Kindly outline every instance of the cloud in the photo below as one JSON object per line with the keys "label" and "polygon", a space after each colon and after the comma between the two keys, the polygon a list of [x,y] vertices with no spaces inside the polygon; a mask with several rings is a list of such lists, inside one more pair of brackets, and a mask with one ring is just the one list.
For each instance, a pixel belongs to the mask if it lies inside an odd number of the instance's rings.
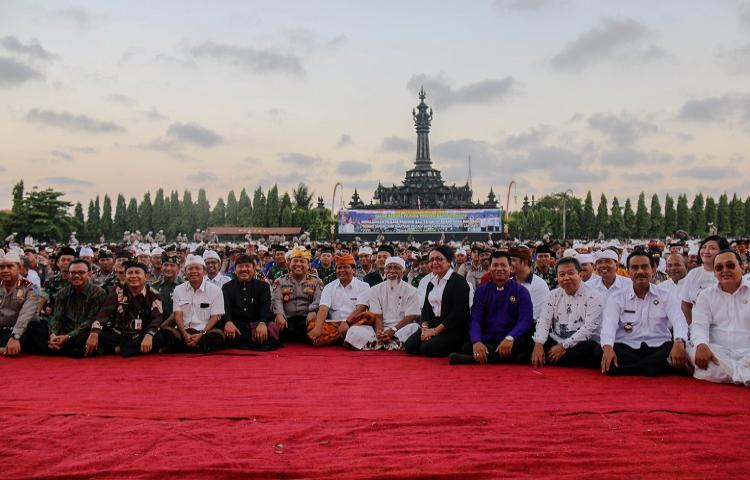
{"label": "cloud", "polygon": [[123,65],[127,63],[131,60],[136,56],[143,52],[143,49],[138,47],[128,47],[123,53],[117,65]]}
{"label": "cloud", "polygon": [[609,19],[602,19],[601,24],[584,33],[568,44],[556,55],[551,60],[552,66],[562,71],[581,71],[603,61],[612,60],[621,62],[627,60],[646,61],[662,59],[668,56],[662,48],[649,42],[654,34],[646,27],[634,19]]}
{"label": "cloud", "polygon": [[121,105],[130,106],[136,103],[134,99],[131,98],[124,95],[118,94],[113,94],[106,97],[106,100],[112,103],[120,104]]}
{"label": "cloud", "polygon": [[90,181],[81,179],[77,179],[65,176],[55,176],[51,177],[47,177],[40,180],[51,184],[81,187],[94,187],[95,183]]}
{"label": "cloud", "polygon": [[205,148],[209,148],[223,142],[223,138],[218,134],[194,122],[186,123],[181,123],[177,122],[170,125],[167,130],[166,137],[180,143],[190,143]]}
{"label": "cloud", "polygon": [[221,61],[230,65],[239,67],[247,71],[260,74],[269,73],[285,73],[293,75],[301,75],[305,74],[298,56],[291,54],[283,54],[269,49],[265,50],[252,47],[244,47],[217,43],[208,41],[200,45],[190,48],[189,53],[195,57]]}
{"label": "cloud", "polygon": [[689,178],[701,180],[720,180],[724,179],[737,178],[741,177],[741,173],[734,167],[700,166],[687,168],[676,171],[673,175],[679,177]]}
{"label": "cloud", "polygon": [[59,150],[55,150],[51,152],[51,155],[55,157],[66,161],[70,161],[73,160],[73,155],[70,154],[70,153]]}
{"label": "cloud", "polygon": [[527,12],[539,10],[554,6],[558,6],[565,2],[558,0],[495,0],[492,5],[502,12],[514,13],[517,12]]}
{"label": "cloud", "polygon": [[730,74],[738,75],[750,73],[750,43],[738,48],[730,49],[723,48],[719,50],[718,57],[719,63],[723,65]]}
{"label": "cloud", "polygon": [[10,87],[22,84],[28,81],[35,80],[43,78],[43,75],[37,70],[13,59],[5,57],[0,57],[0,87]]}
{"label": "cloud", "polygon": [[532,128],[525,132],[515,135],[508,135],[501,144],[501,148],[514,150],[517,149],[522,149],[541,145],[550,133],[549,127],[543,125],[538,128]]}
{"label": "cloud", "polygon": [[[490,158],[492,163],[496,158],[496,153],[492,151],[492,147],[484,141],[466,138],[462,139],[439,143],[433,146],[432,151],[434,157],[443,158],[457,164],[464,165],[468,172],[468,156],[472,156],[472,162],[481,162]],[[475,167],[479,164],[474,163]]]}
{"label": "cloud", "polygon": [[604,180],[608,177],[608,173],[604,171],[595,171],[580,169],[575,169],[563,168],[550,173],[550,179],[554,181],[565,183],[591,183],[600,182]]}
{"label": "cloud", "polygon": [[740,5],[740,13],[739,18],[741,26],[746,30],[750,31],[750,2],[746,2]]}
{"label": "cloud", "polygon": [[184,68],[191,69],[197,69],[197,63],[191,58],[181,58],[169,54],[163,53],[162,54],[158,54],[154,57],[154,61],[158,63],[169,65],[176,65]]}
{"label": "cloud", "polygon": [[349,38],[345,35],[339,35],[328,38],[319,35],[311,30],[303,28],[286,29],[283,34],[286,40],[294,46],[303,48],[308,51],[321,50],[343,47],[349,42]]}
{"label": "cloud", "polygon": [[168,117],[158,111],[155,107],[152,107],[151,109],[145,112],[146,117],[150,120],[156,121],[168,119],[166,118]]}
{"label": "cloud", "polygon": [[217,175],[212,172],[208,171],[199,171],[193,174],[189,175],[185,177],[188,181],[195,183],[209,183],[216,182],[218,179]]}
{"label": "cloud", "polygon": [[383,138],[380,149],[383,152],[406,152],[411,151],[415,149],[415,145],[412,141],[407,139],[394,136]]}
{"label": "cloud", "polygon": [[652,170],[648,172],[629,174],[624,174],[622,178],[629,183],[640,184],[644,184],[648,183],[662,180],[664,176],[661,172]]}
{"label": "cloud", "polygon": [[25,44],[19,40],[16,36],[5,36],[0,43],[7,50],[14,53],[24,55],[34,60],[51,61],[59,57],[43,48],[39,41],[35,39],[30,40],[28,44]]}
{"label": "cloud", "polygon": [[738,118],[743,122],[750,122],[750,94],[736,93],[729,93],[719,97],[710,97],[702,99],[692,100],[685,102],[678,113],[678,117],[683,120],[702,122],[720,122],[733,119]]}
{"label": "cloud", "polygon": [[337,172],[343,175],[349,176],[366,175],[370,173],[372,169],[371,164],[367,162],[351,161],[341,161],[337,166]]}
{"label": "cloud", "polygon": [[351,135],[347,134],[342,134],[337,144],[336,148],[341,148],[345,146],[349,145],[352,143],[352,139]]}
{"label": "cloud", "polygon": [[517,89],[517,81],[511,77],[507,77],[500,79],[489,79],[469,84],[459,88],[454,88],[442,75],[432,76],[424,74],[418,74],[412,76],[407,83],[407,88],[415,94],[423,85],[428,96],[436,106],[446,108],[452,105],[463,104],[484,104],[505,99]]}
{"label": "cloud", "polygon": [[647,153],[642,151],[630,148],[622,148],[618,149],[612,150],[603,153],[601,157],[601,165],[612,166],[630,167],[639,164],[646,164],[664,166],[672,161],[671,155],[659,152],[652,151]]}
{"label": "cloud", "polygon": [[82,8],[72,7],[51,12],[50,15],[53,18],[58,18],[71,21],[75,24],[77,28],[83,30],[88,29],[91,23],[90,15]]}
{"label": "cloud", "polygon": [[606,135],[611,141],[617,145],[629,145],[635,143],[639,138],[658,132],[658,127],[652,124],[645,122],[627,114],[619,115],[620,116],[601,113],[595,113],[588,118],[589,127]]}
{"label": "cloud", "polygon": [[115,123],[111,122],[97,120],[85,115],[76,115],[66,112],[62,113],[34,108],[29,111],[26,117],[29,122],[47,125],[73,131],[84,131],[94,133],[113,133],[125,131],[125,128]]}
{"label": "cloud", "polygon": [[279,155],[280,159],[285,163],[293,166],[300,167],[309,167],[318,165],[322,163],[322,159],[317,156],[312,156],[300,153],[294,152],[289,152],[287,153],[283,153]]}

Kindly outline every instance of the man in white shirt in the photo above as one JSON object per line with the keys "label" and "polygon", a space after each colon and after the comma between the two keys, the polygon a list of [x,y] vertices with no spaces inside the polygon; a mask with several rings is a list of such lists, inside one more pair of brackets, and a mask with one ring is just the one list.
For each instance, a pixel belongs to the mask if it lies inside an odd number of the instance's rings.
{"label": "man in white shirt", "polygon": [[674,253],[668,255],[666,259],[666,272],[669,278],[659,284],[659,288],[669,292],[681,301],[683,297],[682,289],[684,285],[684,280],[687,274],[687,262],[685,257],[680,253]]}
{"label": "man in white shirt", "polygon": [[399,257],[390,257],[386,260],[385,267],[386,281],[371,288],[369,292],[369,302],[370,312],[375,316],[374,325],[357,325],[349,327],[345,339],[346,343],[357,349],[364,350],[375,350],[379,349],[394,350],[403,350],[403,343],[420,328],[418,322],[421,311],[417,289],[403,280],[405,269],[405,261]]}
{"label": "man in white shirt", "polygon": [[581,267],[576,257],[564,257],[557,262],[556,271],[558,287],[549,294],[533,335],[535,346],[532,355],[532,364],[537,367],[541,367],[546,363],[568,366],[596,366],[594,351],[597,345],[592,339],[597,333],[600,325],[603,307],[603,299],[601,293],[584,284],[580,276]]}
{"label": "man in white shirt", "polygon": [[205,261],[199,256],[189,256],[186,261],[186,271],[188,280],[175,288],[173,295],[174,321],[177,326],[170,329],[178,339],[177,350],[191,350],[212,351],[217,349],[223,344],[224,338],[223,332],[216,327],[221,317],[224,313],[224,298],[221,288],[210,282],[205,275]]}
{"label": "man in white shirt", "polygon": [[533,307],[533,319],[535,323],[540,316],[550,291],[549,287],[546,282],[532,271],[531,266],[531,250],[525,246],[513,247],[508,250],[512,260],[513,271],[515,280],[529,291]]}
{"label": "man in white shirt", "polygon": [[601,365],[602,373],[644,375],[657,375],[673,373],[677,370],[685,370],[687,360],[685,343],[688,333],[688,326],[677,299],[650,283],[655,271],[655,261],[646,251],[636,250],[629,255],[627,262],[629,275],[633,282],[630,289],[616,293],[607,300],[603,314],[601,332]]}
{"label": "man in white shirt", "polygon": [[342,342],[348,330],[350,323],[367,310],[370,286],[366,283],[354,277],[356,265],[353,255],[347,254],[336,258],[336,269],[337,279],[325,286],[321,294],[319,309],[315,321],[308,324],[308,336],[314,345],[324,346]]}
{"label": "man in white shirt", "polygon": [[220,270],[222,262],[220,257],[216,251],[210,250],[205,250],[202,257],[205,263],[206,277],[207,281],[221,289],[221,287],[232,279],[227,276],[222,274]]}
{"label": "man in white shirt", "polygon": [[594,256],[590,253],[577,253],[575,257],[578,261],[581,267],[581,271],[580,275],[582,282],[587,282],[598,275],[594,275]]}
{"label": "man in white shirt", "polygon": [[706,289],[699,295],[692,311],[690,360],[695,367],[694,378],[720,383],[734,383],[750,387],[750,282],[742,277],[742,260],[738,253],[730,250],[724,250],[715,256],[714,267],[719,284]]}
{"label": "man in white shirt", "polygon": [[627,277],[617,275],[619,257],[616,252],[610,249],[606,249],[596,254],[595,264],[597,276],[593,276],[586,284],[601,293],[606,306],[607,299],[616,293],[624,291],[632,290],[632,280]]}

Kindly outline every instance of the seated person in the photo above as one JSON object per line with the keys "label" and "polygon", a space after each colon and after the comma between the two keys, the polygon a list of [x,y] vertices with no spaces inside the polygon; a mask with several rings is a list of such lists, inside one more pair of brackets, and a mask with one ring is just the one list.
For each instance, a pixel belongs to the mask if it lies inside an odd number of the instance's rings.
{"label": "seated person", "polygon": [[124,264],[126,282],[125,286],[115,285],[94,320],[86,346],[85,356],[96,352],[105,354],[118,353],[127,358],[142,353],[158,352],[167,347],[169,338],[160,328],[163,321],[161,300],[158,292],[146,283],[148,267],[142,263],[130,261]]}
{"label": "seated person", "polygon": [[422,280],[427,282],[420,316],[421,330],[414,333],[405,343],[405,350],[409,353],[437,357],[444,357],[457,350],[466,339],[469,316],[469,285],[465,279],[450,267],[454,257],[453,249],[445,245],[440,245],[433,248],[429,253],[432,274]]}
{"label": "seated person", "polygon": [[364,350],[375,350],[379,349],[394,350],[403,350],[403,343],[420,328],[418,322],[421,310],[419,304],[417,289],[403,280],[405,269],[405,262],[402,258],[393,256],[386,259],[384,269],[387,280],[370,288],[369,295],[370,314],[374,315],[374,325],[356,325],[349,327],[345,339],[345,343],[357,349]]}
{"label": "seated person", "polygon": [[257,258],[253,255],[241,254],[237,259],[235,265],[235,278],[223,285],[224,307],[225,313],[221,323],[227,348],[235,348],[257,350],[272,350],[282,346],[279,340],[279,331],[271,316],[271,294],[269,284],[256,278],[256,266]]}
{"label": "seated person", "polygon": [[628,257],[627,262],[629,277],[632,281],[632,287],[613,294],[606,302],[602,319],[600,347],[602,373],[617,375],[629,374],[650,376],[675,373],[686,368],[685,338],[688,334],[688,326],[678,300],[671,294],[650,283],[655,270],[655,259],[643,250],[635,250]]}
{"label": "seated person", "polygon": [[71,262],[68,267],[69,283],[56,294],[53,313],[49,322],[49,341],[48,345],[49,353],[58,354],[79,358],[84,356],[92,322],[99,312],[107,294],[104,289],[95,285],[91,279],[90,265],[86,260],[76,259]]}
{"label": "seated person", "polygon": [[224,335],[221,329],[217,328],[220,319],[224,312],[224,300],[222,289],[208,279],[206,273],[205,260],[198,255],[189,255],[186,260],[186,271],[188,280],[175,288],[173,294],[173,319],[176,326],[165,329],[175,336],[174,349],[180,351],[186,351],[197,350],[205,352],[213,351],[221,347],[224,341]]}
{"label": "seated person", "polygon": [[310,266],[311,252],[305,248],[297,246],[287,253],[289,268],[289,273],[275,280],[273,284],[272,301],[272,307],[275,318],[275,323],[284,341],[289,341],[309,343],[309,339],[307,335],[307,322],[315,320],[323,287],[323,281],[310,272]]}
{"label": "seated person", "polygon": [[506,251],[496,251],[491,254],[490,265],[492,281],[480,286],[475,293],[469,326],[469,341],[463,345],[461,354],[455,353],[450,356],[450,364],[492,363],[521,361],[524,355],[528,358],[531,351],[530,331],[533,324],[533,307],[529,290],[511,278],[512,270],[512,259]]}
{"label": "seated person", "polygon": [[366,283],[354,277],[356,266],[353,255],[348,254],[336,257],[336,271],[337,279],[326,285],[321,294],[320,305],[315,320],[308,322],[308,336],[314,345],[330,345],[342,342],[350,325],[355,323],[367,309],[370,286]]}
{"label": "seated person", "polygon": [[695,367],[694,378],[719,383],[734,383],[750,387],[750,282],[742,277],[743,272],[741,256],[736,251],[725,250],[718,253],[714,258],[713,267],[719,283],[704,290],[697,298],[695,306],[692,311],[690,360]]}
{"label": "seated person", "polygon": [[594,354],[597,344],[592,338],[597,336],[600,326],[603,307],[603,299],[601,293],[586,285],[580,275],[582,268],[575,257],[564,257],[557,262],[555,267],[558,287],[550,293],[537,323],[533,338],[535,345],[532,357],[532,364],[537,367],[541,367],[546,363],[568,366],[596,366],[598,362]]}
{"label": "seated person", "polygon": [[45,351],[48,337],[46,324],[37,319],[37,308],[40,302],[39,296],[35,294],[33,284],[20,276],[20,269],[21,257],[15,252],[10,252],[0,257],[0,354],[12,356],[18,355],[23,351],[29,353],[41,353]]}

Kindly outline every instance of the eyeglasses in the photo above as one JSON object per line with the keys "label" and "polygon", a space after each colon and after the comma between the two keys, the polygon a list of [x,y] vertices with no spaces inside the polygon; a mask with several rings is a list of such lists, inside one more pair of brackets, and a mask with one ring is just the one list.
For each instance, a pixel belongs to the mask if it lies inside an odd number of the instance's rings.
{"label": "eyeglasses", "polygon": [[428,261],[430,263],[435,262],[439,262],[448,261],[444,258],[438,257],[431,257],[433,258],[429,258]]}
{"label": "eyeglasses", "polygon": [[87,274],[89,272],[87,271],[69,271],[69,275],[72,276],[83,276]]}
{"label": "eyeglasses", "polygon": [[714,270],[719,273],[720,273],[726,268],[727,271],[731,271],[736,269],[738,266],[737,264],[733,262],[728,262],[730,263],[722,264],[715,264],[714,266]]}

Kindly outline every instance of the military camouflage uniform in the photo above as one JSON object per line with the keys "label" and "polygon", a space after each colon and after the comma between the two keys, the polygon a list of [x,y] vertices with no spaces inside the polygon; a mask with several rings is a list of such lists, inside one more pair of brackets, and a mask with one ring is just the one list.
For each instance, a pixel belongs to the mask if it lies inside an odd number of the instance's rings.
{"label": "military camouflage uniform", "polygon": [[330,267],[326,268],[321,265],[317,269],[318,278],[322,281],[324,285],[326,285],[337,279],[336,272],[336,266],[332,263]]}
{"label": "military camouflage uniform", "polygon": [[267,276],[268,280],[272,282],[283,276],[288,274],[288,268],[282,267],[277,266],[279,265],[274,265],[269,271]]}
{"label": "military camouflage uniform", "polygon": [[70,284],[61,289],[56,295],[54,312],[49,321],[49,328],[50,334],[59,335],[67,335],[71,337],[63,346],[59,353],[76,357],[83,357],[85,350],[85,346],[93,320],[98,313],[107,295],[105,290],[89,281],[80,293]]}
{"label": "military camouflage uniform", "polygon": [[93,284],[106,290],[109,290],[116,282],[116,275],[113,270],[108,274],[103,272],[100,270],[92,275],[91,280]]}
{"label": "military camouflage uniform", "polygon": [[542,272],[535,268],[533,273],[537,275],[543,279],[548,286],[550,290],[557,288],[557,283],[556,272],[555,268],[550,268],[546,273],[542,273]]}
{"label": "military camouflage uniform", "polygon": [[281,314],[285,316],[288,326],[282,333],[282,338],[286,340],[305,342],[309,341],[307,335],[307,315],[318,310],[319,303],[324,283],[316,276],[309,274],[300,282],[290,275],[285,275],[277,279],[273,285],[272,311],[274,315]]}
{"label": "military camouflage uniform", "polygon": [[46,324],[39,321],[37,317],[37,310],[40,298],[34,292],[32,283],[20,276],[17,281],[10,289],[6,289],[5,284],[0,281],[0,347],[5,347],[11,338],[21,341],[21,352],[31,352],[42,353],[46,348],[48,337]]}
{"label": "military camouflage uniform", "polygon": [[420,282],[426,275],[421,273],[414,276],[411,281],[410,284],[415,287],[418,287]]}
{"label": "military camouflage uniform", "polygon": [[184,283],[179,276],[173,281],[169,281],[163,277],[151,284],[154,289],[158,291],[162,302],[162,308],[164,319],[166,320],[173,314],[173,294],[174,290],[179,284]]}
{"label": "military camouflage uniform", "polygon": [[62,277],[62,273],[57,272],[47,280],[42,293],[42,297],[46,299],[45,308],[40,314],[40,319],[48,322],[54,310],[54,303],[56,294],[63,288],[69,284],[68,279]]}

